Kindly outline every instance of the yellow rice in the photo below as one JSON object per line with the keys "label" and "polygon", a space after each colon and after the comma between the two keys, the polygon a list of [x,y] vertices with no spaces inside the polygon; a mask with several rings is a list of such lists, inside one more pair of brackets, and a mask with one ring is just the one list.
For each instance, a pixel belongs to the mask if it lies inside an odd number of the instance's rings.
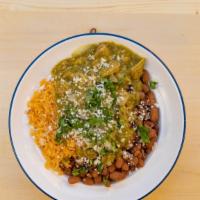
{"label": "yellow rice", "polygon": [[28,103],[28,110],[27,114],[28,114],[29,123],[31,126],[31,133],[35,140],[35,142],[41,150],[46,160],[45,166],[49,169],[52,169],[56,171],[60,174],[63,174],[59,167],[59,163],[63,158],[71,156],[75,154],[75,144],[73,140],[68,140],[66,144],[58,144],[55,140],[55,135],[57,127],[57,119],[58,121],[57,111],[54,81],[42,80],[40,84],[40,90],[35,91],[32,97]]}

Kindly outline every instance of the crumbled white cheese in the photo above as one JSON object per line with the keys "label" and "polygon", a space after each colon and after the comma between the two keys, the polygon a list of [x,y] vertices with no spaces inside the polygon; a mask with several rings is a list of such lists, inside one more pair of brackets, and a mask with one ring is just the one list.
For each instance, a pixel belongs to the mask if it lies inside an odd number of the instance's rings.
{"label": "crumbled white cheese", "polygon": [[94,161],[94,165],[96,166],[96,165],[100,164],[101,160],[102,159],[98,156]]}
{"label": "crumbled white cheese", "polygon": [[95,58],[95,56],[90,54],[88,56],[88,60],[94,60]]}
{"label": "crumbled white cheese", "polygon": [[125,160],[130,159],[134,158],[133,157],[133,154],[129,153],[129,152],[124,150],[122,153],[122,155]]}
{"label": "crumbled white cheese", "polygon": [[107,63],[106,59],[102,57],[100,60],[100,65],[99,63],[100,67],[107,68],[109,67],[109,63]]}
{"label": "crumbled white cheese", "polygon": [[74,76],[73,78],[73,82],[76,83],[81,82],[82,78],[78,76]]}
{"label": "crumbled white cheese", "polygon": [[108,108],[109,107],[112,105],[113,99],[109,94],[108,96],[106,96],[105,102]]}
{"label": "crumbled white cheese", "polygon": [[93,84],[95,85],[96,81],[96,77],[94,76],[88,76],[88,78],[92,83]]}
{"label": "crumbled white cheese", "polygon": [[106,141],[104,144],[104,147],[109,150],[112,150],[112,146],[110,142]]}
{"label": "crumbled white cheese", "polygon": [[117,102],[115,103],[120,104],[125,100],[124,96],[118,96],[117,101]]}
{"label": "crumbled white cheese", "polygon": [[121,58],[118,54],[116,58],[118,62],[119,60],[120,62]]}

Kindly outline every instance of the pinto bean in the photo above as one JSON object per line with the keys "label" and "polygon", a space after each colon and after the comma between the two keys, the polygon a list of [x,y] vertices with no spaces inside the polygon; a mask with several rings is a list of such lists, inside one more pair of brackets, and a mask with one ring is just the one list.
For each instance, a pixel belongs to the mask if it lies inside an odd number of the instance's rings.
{"label": "pinto bean", "polygon": [[126,177],[127,173],[123,172],[115,171],[110,174],[110,179],[114,181],[118,181],[124,179]]}
{"label": "pinto bean", "polygon": [[137,157],[138,157],[138,156],[140,153],[139,149],[138,151],[137,149],[134,153],[134,156]]}
{"label": "pinto bean", "polygon": [[119,156],[116,160],[115,165],[117,169],[120,169],[122,166],[124,162],[124,160],[120,157]]}
{"label": "pinto bean", "polygon": [[108,171],[111,173],[115,171],[115,165],[113,163],[112,165],[108,167]]}
{"label": "pinto bean", "polygon": [[138,159],[137,157],[134,157],[133,160],[134,165],[136,166],[137,165],[139,160]]}
{"label": "pinto bean", "polygon": [[102,172],[102,175],[105,176],[109,175],[108,174],[108,170],[105,166]]}
{"label": "pinto bean", "polygon": [[141,151],[140,152],[137,157],[139,158],[143,158],[143,155]]}
{"label": "pinto bean", "polygon": [[151,108],[150,118],[152,122],[157,122],[159,118],[159,109],[156,107],[152,107],[154,108]]}
{"label": "pinto bean", "polygon": [[81,181],[81,178],[78,176],[69,176],[68,179],[69,184],[73,184],[77,183]]}
{"label": "pinto bean", "polygon": [[149,91],[149,86],[147,84],[143,84],[142,87],[142,89],[144,93],[148,93]]}
{"label": "pinto bean", "polygon": [[152,105],[156,103],[156,99],[154,93],[151,91],[147,93],[147,98],[149,101],[151,105],[152,103]]}
{"label": "pinto bean", "polygon": [[149,121],[144,121],[144,125],[148,128],[150,128],[150,129],[154,127],[155,125],[152,121],[148,120]]}
{"label": "pinto bean", "polygon": [[87,173],[86,175],[87,177],[92,178],[92,174],[91,173]]}
{"label": "pinto bean", "polygon": [[150,141],[150,143],[146,144],[147,149],[147,153],[150,153],[152,150],[153,145]]}
{"label": "pinto bean", "polygon": [[144,92],[140,92],[140,99],[143,100],[145,99],[145,93]]}
{"label": "pinto bean", "polygon": [[91,174],[93,178],[97,177],[98,175],[98,173],[95,169],[94,172],[93,170]]}
{"label": "pinto bean", "polygon": [[82,178],[83,178],[88,174],[84,173],[81,173],[80,176]]}
{"label": "pinto bean", "polygon": [[82,180],[84,184],[89,185],[93,185],[94,184],[94,180],[92,178],[86,177],[87,178],[83,178],[83,180]]}
{"label": "pinto bean", "polygon": [[149,137],[152,138],[158,137],[157,136],[157,131],[155,129],[151,129],[149,133]]}
{"label": "pinto bean", "polygon": [[137,166],[139,167],[143,167],[144,165],[144,160],[141,159],[140,158]]}
{"label": "pinto bean", "polygon": [[102,177],[100,176],[98,176],[94,178],[95,185],[96,184],[100,184],[102,181]]}
{"label": "pinto bean", "polygon": [[129,167],[127,163],[125,161],[124,164],[122,166],[122,170],[125,171],[129,171]]}
{"label": "pinto bean", "polygon": [[149,82],[150,78],[150,76],[147,70],[144,70],[143,73],[142,77],[142,81],[147,84]]}
{"label": "pinto bean", "polygon": [[150,138],[150,143],[147,143],[146,145],[148,154],[151,150],[152,151],[153,146],[157,138],[158,137],[153,137],[155,138]]}

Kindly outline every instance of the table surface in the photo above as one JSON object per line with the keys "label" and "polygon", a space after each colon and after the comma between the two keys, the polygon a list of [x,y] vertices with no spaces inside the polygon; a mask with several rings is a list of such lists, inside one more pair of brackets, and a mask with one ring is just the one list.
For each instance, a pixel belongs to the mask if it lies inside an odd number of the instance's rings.
{"label": "table surface", "polygon": [[94,4],[86,5],[82,3],[76,5],[70,1],[58,1],[58,4],[52,3],[47,4],[47,0],[38,6],[37,1],[19,1],[15,0],[13,1],[0,1],[0,97],[1,101],[0,106],[0,193],[0,199],[15,200],[13,199],[30,200],[40,199],[45,200],[49,198],[39,191],[25,176],[19,166],[15,158],[10,145],[7,123],[9,104],[13,90],[20,76],[31,61],[43,50],[53,43],[63,38],[76,34],[88,32],[89,28],[96,27],[99,32],[107,32],[120,34],[131,38],[147,46],[163,59],[175,76],[182,90],[186,106],[187,120],[186,140],[180,157],[174,169],[169,176],[157,190],[144,199],[155,200],[200,199],[200,126],[198,125],[200,118],[200,95],[199,91],[200,77],[200,30],[199,1],[174,1],[173,6],[171,1],[160,2],[156,4],[152,1],[134,1],[134,3],[129,3],[132,1],[117,1],[117,5],[110,1],[105,1],[99,6]]}

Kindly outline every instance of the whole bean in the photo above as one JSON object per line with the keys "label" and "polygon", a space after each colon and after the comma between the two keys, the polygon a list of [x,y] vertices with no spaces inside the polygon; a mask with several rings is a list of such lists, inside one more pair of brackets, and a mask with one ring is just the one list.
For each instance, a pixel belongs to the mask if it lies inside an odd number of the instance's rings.
{"label": "whole bean", "polygon": [[157,122],[159,118],[159,111],[157,107],[152,107],[154,108],[151,108],[150,118],[152,122]]}
{"label": "whole bean", "polygon": [[144,165],[144,160],[140,159],[139,158],[138,167],[143,167]]}
{"label": "whole bean", "polygon": [[95,170],[91,172],[92,177],[94,177],[94,178],[98,176],[98,172]]}
{"label": "whole bean", "polygon": [[87,173],[86,175],[87,177],[92,178],[92,174],[91,173]]}
{"label": "whole bean", "polygon": [[155,129],[151,129],[149,133],[149,137],[152,138],[158,137],[157,136],[157,131]]}
{"label": "whole bean", "polygon": [[111,173],[115,171],[115,165],[113,163],[112,165],[108,167],[108,171]]}
{"label": "whole bean", "polygon": [[145,99],[145,93],[144,92],[140,92],[140,99],[143,100]]}
{"label": "whole bean", "polygon": [[69,184],[73,184],[77,183],[81,181],[81,178],[78,176],[69,176],[68,179]]}
{"label": "whole bean", "polygon": [[156,99],[154,93],[150,91],[150,92],[147,93],[147,98],[149,101],[151,105],[152,103],[152,105],[156,103]]}
{"label": "whole bean", "polygon": [[143,156],[142,152],[140,150],[140,152],[137,157],[140,158],[144,157]]}
{"label": "whole bean", "polygon": [[105,176],[109,175],[108,174],[108,170],[105,166],[102,172],[102,175]]}
{"label": "whole bean", "polygon": [[127,163],[125,161],[124,164],[122,166],[122,170],[125,171],[129,171],[129,167]]}
{"label": "whole bean", "polygon": [[134,156],[137,157],[138,157],[138,156],[140,153],[139,149],[138,151],[137,149],[134,153]]}
{"label": "whole bean", "polygon": [[89,185],[93,185],[94,184],[94,180],[92,178],[86,177],[87,178],[83,178],[83,180],[82,180],[84,184]]}
{"label": "whole bean", "polygon": [[144,121],[144,125],[148,128],[150,128],[150,129],[154,127],[155,125],[152,121],[148,120],[149,121]]}
{"label": "whole bean", "polygon": [[100,176],[98,176],[94,178],[95,185],[96,184],[100,184],[102,181],[102,177]]}
{"label": "whole bean", "polygon": [[122,166],[124,162],[124,160],[120,157],[119,156],[116,160],[115,165],[117,169],[120,169]]}
{"label": "whole bean", "polygon": [[134,157],[133,160],[134,165],[136,166],[138,163],[138,158],[136,157]]}
{"label": "whole bean", "polygon": [[150,78],[150,76],[147,70],[144,70],[143,73],[142,77],[142,81],[147,84],[149,82]]}
{"label": "whole bean", "polygon": [[110,179],[114,181],[118,181],[124,179],[126,177],[126,173],[117,171],[115,171],[110,174]]}
{"label": "whole bean", "polygon": [[147,84],[143,84],[142,89],[144,93],[150,92],[149,91],[149,86]]}

